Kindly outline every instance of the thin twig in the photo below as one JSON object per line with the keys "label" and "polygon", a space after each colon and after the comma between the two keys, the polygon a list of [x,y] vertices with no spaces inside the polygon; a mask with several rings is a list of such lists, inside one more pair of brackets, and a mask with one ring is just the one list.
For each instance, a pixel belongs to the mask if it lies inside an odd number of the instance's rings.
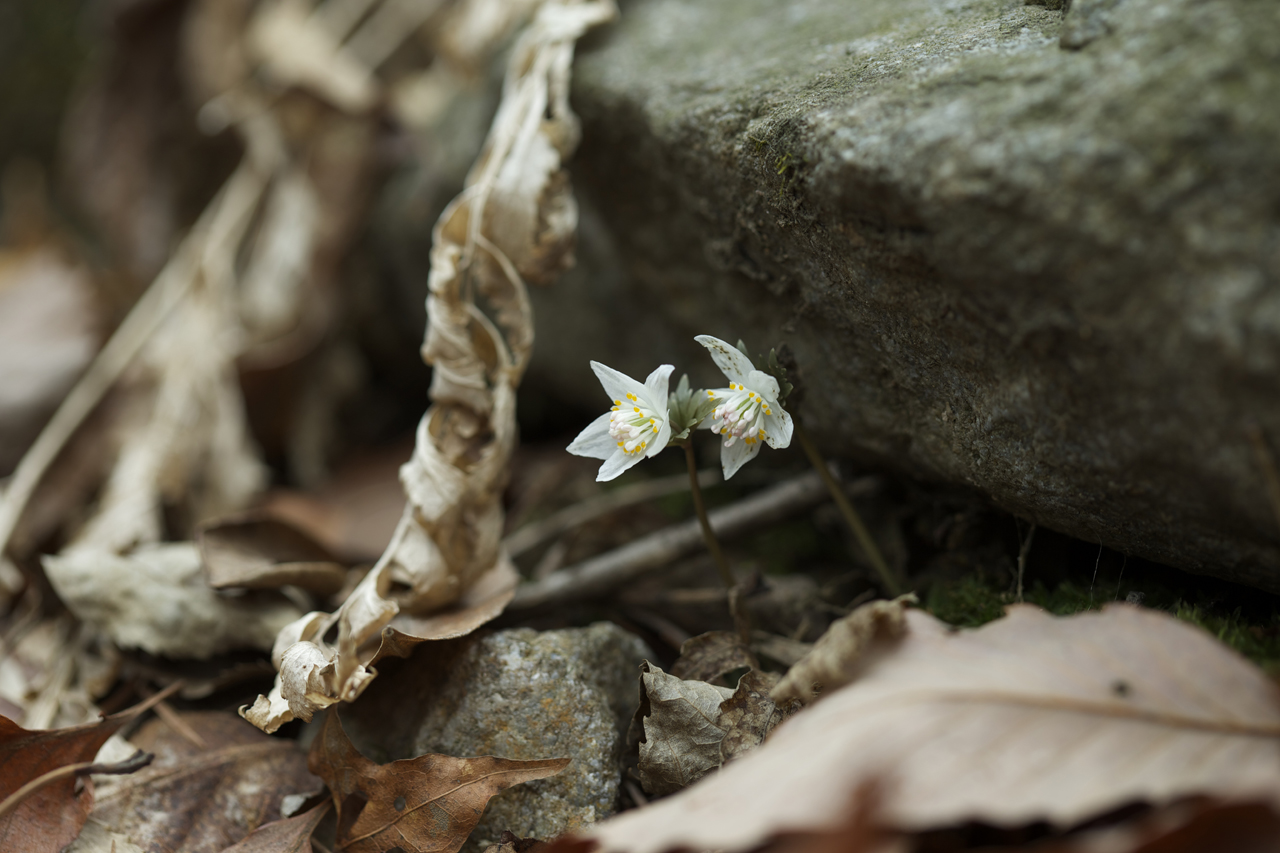
{"label": "thin twig", "polygon": [[108,764],[96,764],[92,762],[83,762],[65,765],[43,774],[28,782],[0,802],[0,820],[12,812],[25,800],[44,787],[68,777],[93,774],[104,775],[120,775],[132,773],[148,765],[153,759],[155,755],[138,750],[132,756],[119,762]]}
{"label": "thin twig", "polygon": [[1015,600],[1020,603],[1023,601],[1024,577],[1026,562],[1037,527],[1036,523],[1032,522],[1026,537],[1022,542],[1020,548],[1017,563],[1017,579]]}
{"label": "thin twig", "polygon": [[836,504],[859,543],[864,553],[877,573],[889,594],[895,597],[903,593],[903,583],[890,568],[858,514],[839,483],[835,479],[820,453],[796,417],[794,424],[794,434],[811,464],[821,477]]}
{"label": "thin twig", "polygon": [[[614,550],[561,570],[541,581],[525,584],[518,589],[508,611],[534,608],[598,596],[657,567],[666,565],[698,549],[703,541],[698,521],[688,521],[653,533]],[[730,537],[756,529],[822,502],[828,493],[819,475],[809,472],[759,492],[739,502],[710,512],[709,519],[712,530],[719,536]],[[872,494],[880,482],[868,476],[848,484],[850,493],[857,495]]]}
{"label": "thin twig", "polygon": [[686,439],[683,445],[688,471],[689,482],[695,510],[703,538],[712,557],[726,589],[732,591],[736,585],[736,581],[729,566],[719,542],[708,519],[700,486],[692,442]]}
{"label": "thin twig", "polygon": [[643,808],[650,803],[638,786],[631,779],[624,779],[624,785],[633,802],[637,808]]}
{"label": "thin twig", "polygon": [[[687,490],[689,481],[685,473],[655,479],[624,487],[558,511],[540,520],[521,527],[502,540],[509,557],[515,558],[545,541],[602,516],[625,508]],[[721,477],[719,469],[707,469],[698,474],[699,485],[705,488],[720,483]]]}
{"label": "thin twig", "polygon": [[205,749],[208,745],[200,735],[189,725],[169,703],[161,701],[154,708],[157,715],[175,732],[199,749]]}
{"label": "thin twig", "polygon": [[194,277],[195,258],[194,239],[179,252],[137,303],[63,401],[53,416],[21,459],[0,499],[0,554],[4,551],[22,513],[45,473],[66,443],[118,379],[183,295]]}
{"label": "thin twig", "polygon": [[173,256],[119,326],[69,393],[17,465],[0,499],[0,553],[4,552],[25,508],[47,470],[76,431],[142,350],[172,311],[183,299],[199,274],[209,239],[227,228],[224,218],[236,215],[244,204],[246,194],[256,199],[264,180],[252,164],[245,161],[205,210]]}

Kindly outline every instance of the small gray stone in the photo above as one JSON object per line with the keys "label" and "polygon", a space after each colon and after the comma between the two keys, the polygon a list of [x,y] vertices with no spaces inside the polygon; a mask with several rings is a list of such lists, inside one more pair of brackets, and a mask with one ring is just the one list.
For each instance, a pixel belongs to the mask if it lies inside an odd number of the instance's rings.
{"label": "small gray stone", "polygon": [[558,776],[516,786],[493,798],[463,851],[481,851],[508,829],[522,837],[549,838],[605,818],[616,811],[625,728],[636,708],[638,664],[652,654],[641,640],[610,622],[583,628],[541,632],[530,629],[514,629],[421,647],[403,666],[390,668],[343,718],[353,742],[374,760],[382,761],[428,753],[462,756],[493,755],[522,760],[569,757],[573,762]]}

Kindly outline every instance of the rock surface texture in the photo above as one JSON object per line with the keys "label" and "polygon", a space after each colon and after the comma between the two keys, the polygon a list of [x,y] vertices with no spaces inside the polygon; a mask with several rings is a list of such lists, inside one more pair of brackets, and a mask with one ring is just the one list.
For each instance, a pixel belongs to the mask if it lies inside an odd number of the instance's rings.
{"label": "rock surface texture", "polygon": [[638,704],[639,664],[653,654],[641,640],[612,623],[598,623],[587,628],[540,632],[529,629],[515,629],[423,646],[415,655],[379,678],[361,700],[342,714],[353,742],[372,759],[382,762],[431,752],[456,756],[495,755],[513,759],[572,758],[572,763],[559,776],[515,786],[493,798],[463,851],[482,851],[507,829],[522,837],[548,838],[605,818],[617,810],[625,730]]}
{"label": "rock surface texture", "polygon": [[1280,535],[1250,434],[1254,426],[1280,450],[1280,6],[1272,0],[1079,0],[1027,6],[1016,0],[632,0],[617,23],[578,53],[573,99],[585,125],[574,181],[583,202],[581,266],[569,279],[537,295],[539,347],[534,376],[595,407],[600,393],[586,366],[591,357],[641,377],[663,360],[709,384],[719,378],[692,336],[704,332],[765,349],[785,338],[799,357],[809,386],[803,415],[826,451],[977,490],[1012,512],[1048,527],[1135,555],[1280,591]]}

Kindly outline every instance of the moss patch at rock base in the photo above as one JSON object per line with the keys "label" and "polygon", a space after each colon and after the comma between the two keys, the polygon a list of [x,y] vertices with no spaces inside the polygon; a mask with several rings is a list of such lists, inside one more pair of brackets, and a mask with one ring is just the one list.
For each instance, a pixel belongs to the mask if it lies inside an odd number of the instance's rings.
{"label": "moss patch at rock base", "polygon": [[[1120,587],[1113,577],[1090,586],[1067,579],[1051,586],[1036,580],[1027,589],[1024,600],[1057,615],[1064,616],[1101,608],[1118,600],[1161,610],[1202,629],[1273,674],[1280,674],[1280,613],[1273,608],[1259,607],[1249,608],[1205,590],[1183,589],[1146,579],[1124,584],[1124,597],[1117,597]],[[1014,595],[1007,584],[981,573],[935,582],[924,597],[925,607],[939,619],[959,627],[976,627],[1001,617],[1006,606],[1014,603]]]}

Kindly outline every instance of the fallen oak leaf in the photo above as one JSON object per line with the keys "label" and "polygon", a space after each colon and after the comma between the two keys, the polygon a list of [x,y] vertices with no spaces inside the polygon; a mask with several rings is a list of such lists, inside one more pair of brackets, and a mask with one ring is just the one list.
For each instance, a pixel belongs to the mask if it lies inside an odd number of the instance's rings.
{"label": "fallen oak leaf", "polygon": [[338,815],[338,849],[352,853],[386,853],[398,847],[425,853],[457,853],[478,823],[486,804],[494,795],[515,784],[553,776],[568,766],[570,759],[523,761],[493,757],[460,758],[430,754],[379,765],[362,755],[349,740],[336,713],[330,711],[320,733],[312,745],[309,760],[311,771],[328,783]]}
{"label": "fallen oak leaf", "polygon": [[1100,612],[1059,618],[1027,605],[1016,605],[1002,619],[972,631],[956,631],[921,611],[907,610],[903,635],[870,644],[856,681],[832,692],[779,727],[765,744],[701,784],[643,810],[605,821],[586,837],[600,842],[602,852],[657,853],[675,848],[745,850],[787,830],[831,828],[840,817],[851,793],[869,779],[885,777],[884,817],[890,828],[917,831],[979,821],[1006,828],[1041,820],[1066,827],[1136,800],[1158,805],[1195,794],[1277,803],[1280,794],[1280,688],[1256,667],[1202,631],[1160,612],[1116,604]]}

